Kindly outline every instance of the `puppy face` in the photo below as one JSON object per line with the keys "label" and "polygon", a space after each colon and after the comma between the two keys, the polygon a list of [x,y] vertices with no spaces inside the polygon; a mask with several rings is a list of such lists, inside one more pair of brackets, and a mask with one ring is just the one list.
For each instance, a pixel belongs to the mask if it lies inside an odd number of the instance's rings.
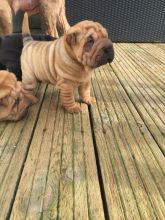
{"label": "puppy face", "polygon": [[32,104],[36,102],[36,98],[32,95],[28,93],[25,92],[22,87],[22,83],[16,80],[16,79],[15,75],[6,71],[0,71],[0,121],[8,120],[15,121],[22,119],[25,116],[27,112],[27,108]]}
{"label": "puppy face", "polygon": [[111,63],[113,61],[114,57],[114,51],[112,42],[108,37],[108,35],[106,29],[100,24],[96,22],[90,21],[82,21],[69,29],[65,36],[68,46],[72,49],[75,59],[77,60],[85,66],[87,66],[91,68],[95,68],[107,63]]}

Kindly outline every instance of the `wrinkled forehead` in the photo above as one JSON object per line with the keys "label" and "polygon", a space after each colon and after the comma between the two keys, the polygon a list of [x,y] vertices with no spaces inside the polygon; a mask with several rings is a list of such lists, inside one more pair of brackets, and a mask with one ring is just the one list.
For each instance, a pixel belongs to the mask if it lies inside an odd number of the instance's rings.
{"label": "wrinkled forehead", "polygon": [[81,35],[85,38],[89,38],[87,37],[92,36],[96,39],[99,38],[108,38],[108,34],[105,28],[100,24],[96,22],[89,21],[85,21],[83,25],[82,23],[81,29],[83,34]]}
{"label": "wrinkled forehead", "polygon": [[9,71],[0,71],[0,89],[2,86],[6,86],[11,85],[11,86],[16,85],[17,80],[16,79],[15,75],[12,73],[7,72]]}
{"label": "wrinkled forehead", "polygon": [[22,86],[21,86],[22,84],[21,83],[16,81],[16,82],[9,83],[4,85],[5,84],[0,84],[0,99],[4,99],[7,98],[7,99],[11,97],[14,99],[19,98],[17,97],[22,97]]}

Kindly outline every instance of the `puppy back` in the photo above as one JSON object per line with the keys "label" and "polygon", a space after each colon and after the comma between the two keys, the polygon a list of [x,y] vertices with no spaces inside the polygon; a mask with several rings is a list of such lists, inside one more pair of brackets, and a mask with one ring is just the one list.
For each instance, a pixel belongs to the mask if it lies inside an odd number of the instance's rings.
{"label": "puppy back", "polygon": [[30,32],[29,23],[28,14],[25,12],[22,25],[22,31],[23,41],[23,45],[27,45],[25,44],[28,43],[28,42],[33,40],[33,39]]}

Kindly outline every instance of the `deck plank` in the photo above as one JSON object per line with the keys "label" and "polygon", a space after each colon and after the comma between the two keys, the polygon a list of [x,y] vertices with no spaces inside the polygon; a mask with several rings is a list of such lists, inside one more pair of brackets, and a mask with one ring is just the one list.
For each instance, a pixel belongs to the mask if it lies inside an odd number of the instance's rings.
{"label": "deck plank", "polygon": [[0,136],[1,136],[7,125],[7,123],[5,122],[1,122],[0,125]]}
{"label": "deck plank", "polygon": [[154,43],[154,45],[163,49],[164,51],[165,49],[165,43]]}
{"label": "deck plank", "polygon": [[158,59],[163,63],[165,63],[165,50],[161,48],[159,48],[155,45],[150,43],[147,44],[143,43],[137,43],[137,45],[145,50],[149,53],[154,57],[157,59]]}
{"label": "deck plank", "polygon": [[[78,114],[74,115],[67,113],[62,109],[58,100],[58,93],[52,90],[52,86],[49,86],[44,101],[32,141],[29,152],[16,197],[10,219],[54,219],[60,218],[61,219],[88,219],[104,219],[104,214],[98,178],[94,153],[92,138],[89,134],[91,133],[90,127],[90,123],[87,106],[82,104],[82,114]],[[93,187],[90,185],[92,180]]]}
{"label": "deck plank", "polygon": [[[49,123],[53,123],[56,113],[56,106],[52,100],[52,89],[53,88],[49,87],[46,98],[45,98],[34,134],[27,159],[20,183],[20,184],[11,215],[11,219],[26,219],[24,218],[38,219],[41,217],[42,211],[42,207],[44,203],[44,199],[50,198],[49,193],[45,193],[46,181],[47,175],[47,171],[49,164],[49,158],[51,147],[50,142],[52,137],[50,135],[50,141],[45,145],[43,145],[47,139],[47,133],[53,132],[52,124],[48,128]],[[54,106],[53,112],[49,111],[50,103]],[[53,114],[52,120],[49,120],[48,125],[47,123],[48,113],[51,117]],[[42,160],[44,166],[41,166]],[[57,96],[56,94],[55,100],[57,100]],[[38,182],[38,187],[36,186]],[[45,154],[45,158],[43,158],[44,156]],[[23,194],[23,199],[22,197]]]}
{"label": "deck plank", "polygon": [[62,219],[69,219],[67,220],[73,219],[74,213],[73,214],[74,204],[74,200],[73,196],[74,188],[74,167],[73,148],[72,144],[73,142],[73,136],[72,132],[73,130],[72,115],[68,114],[66,115],[65,116],[65,122],[63,128],[63,132],[62,132],[64,137],[63,140],[62,149],[61,168],[61,179],[59,189],[59,217]]}
{"label": "deck plank", "polygon": [[[126,51],[125,46],[120,45],[116,45],[116,59],[112,65],[112,69],[113,68],[121,83],[125,89],[128,95],[136,107],[136,108],[150,131],[163,152],[165,154],[165,137],[164,133],[165,129],[165,124],[164,120],[165,116],[164,109],[164,104],[165,98],[163,89],[161,88],[162,94],[157,89],[157,94],[155,94],[155,86],[153,85],[154,81],[147,81],[141,79],[142,75],[147,71],[147,69],[144,64],[142,68],[140,65],[140,61],[133,62],[131,58]],[[156,73],[159,75],[159,72]]]}
{"label": "deck plank", "polygon": [[[97,106],[92,107],[95,132],[97,145],[103,174],[105,191],[106,193],[110,218],[115,219],[115,213],[113,213],[115,205],[108,198],[112,196],[108,190],[107,187],[112,188],[109,181],[108,187],[106,186],[107,184],[105,172],[111,165],[107,163],[106,166],[103,162],[104,158],[102,150],[104,145],[99,140],[98,130],[103,130],[107,150],[107,154],[111,160],[113,167],[112,174],[116,180],[117,189],[121,202],[125,216],[125,219],[139,218],[145,217],[145,219],[149,219],[164,218],[164,208],[165,206],[163,198],[163,190],[165,181],[164,174],[164,157],[157,144],[152,137],[146,126],[133,105],[133,104],[124,91],[115,74],[110,67],[105,66],[104,68],[99,68],[100,70],[96,75],[93,82],[95,95],[97,100]],[[97,122],[100,116],[100,124]],[[123,191],[125,187],[128,191]],[[149,138],[150,142],[146,142]],[[128,204],[130,200],[132,204]],[[116,193],[116,189],[113,193],[112,194]],[[96,111],[98,107],[99,112]],[[161,160],[161,165],[159,162]]]}
{"label": "deck plank", "polygon": [[[109,103],[104,103],[102,94],[101,93],[105,94],[105,90],[101,86],[101,92],[100,90],[98,81],[94,78],[92,82],[93,86],[93,92],[95,95],[97,103],[92,106],[92,115],[94,126],[94,131],[99,157],[104,186],[109,215],[110,219],[127,219],[127,214],[132,219],[140,219],[140,217],[134,197],[126,171],[120,155],[117,150],[117,145],[116,141],[110,121],[114,121],[115,127],[117,123],[117,119],[115,114],[111,110],[111,120],[109,118],[107,110],[109,107]],[[120,187],[122,183],[126,187]],[[98,73],[96,70],[96,76]],[[122,199],[125,197],[125,200]]]}
{"label": "deck plank", "polygon": [[19,122],[15,123],[7,123],[4,131],[0,139],[0,146],[2,146],[3,150],[1,153],[0,162],[0,167],[1,173],[0,177],[1,181],[0,188],[0,204],[1,210],[0,215],[0,219],[6,219],[10,212],[15,195],[18,185],[20,176],[22,171],[27,154],[29,146],[29,141],[33,134],[33,130],[35,127],[36,122],[41,105],[45,90],[46,86],[40,86],[37,94],[40,98],[38,103],[34,106],[30,108],[28,116],[23,120]]}

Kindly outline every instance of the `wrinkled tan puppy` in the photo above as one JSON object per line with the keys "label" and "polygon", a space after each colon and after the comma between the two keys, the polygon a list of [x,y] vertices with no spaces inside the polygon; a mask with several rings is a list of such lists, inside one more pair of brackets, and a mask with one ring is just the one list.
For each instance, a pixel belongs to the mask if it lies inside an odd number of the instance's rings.
{"label": "wrinkled tan puppy", "polygon": [[[85,103],[91,104],[90,87],[90,81],[92,73],[95,68],[112,61],[114,57],[114,52],[112,43],[108,36],[106,29],[99,23],[91,21],[82,21],[69,29],[65,35],[52,42],[43,42],[33,41],[30,35],[26,35],[24,38],[24,46],[21,57],[22,72],[23,72],[22,78],[25,89],[34,91],[38,80],[45,82],[48,82],[54,85],[57,85],[60,90],[62,104],[66,110],[72,113],[81,111],[79,105],[75,102],[74,95],[74,91],[75,87],[79,87],[79,92],[80,96]],[[23,33],[29,33],[27,16],[25,16],[23,24]]]}
{"label": "wrinkled tan puppy", "polygon": [[14,74],[7,71],[0,71],[0,121],[8,120],[15,121],[22,119],[26,114],[29,106],[35,103],[37,99],[31,94],[24,91],[23,86],[22,88],[22,83],[16,80],[16,78]]}

